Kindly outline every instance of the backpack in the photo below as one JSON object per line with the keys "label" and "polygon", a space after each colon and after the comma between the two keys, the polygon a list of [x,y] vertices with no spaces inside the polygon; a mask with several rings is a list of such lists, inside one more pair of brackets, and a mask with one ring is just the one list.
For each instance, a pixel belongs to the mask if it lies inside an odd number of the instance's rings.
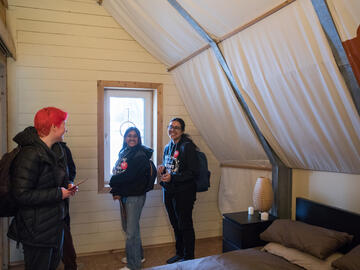
{"label": "backpack", "polygon": [[[211,173],[208,169],[208,164],[206,156],[204,153],[196,149],[196,153],[199,160],[199,171],[198,175],[195,176],[196,187],[196,191],[199,192],[203,192],[207,191],[210,186],[210,179]],[[185,143],[181,146],[184,148],[186,143]]]}
{"label": "backpack", "polygon": [[199,173],[195,178],[197,192],[202,192],[207,191],[210,186],[210,179],[211,173],[208,169],[208,164],[206,156],[203,152],[196,150],[196,153],[198,157],[199,161]]}
{"label": "backpack", "polygon": [[12,162],[20,151],[20,146],[14,148],[11,152],[5,153],[2,157],[0,161],[0,217],[6,217],[15,216],[17,211],[17,206],[15,200],[12,195],[10,191],[10,183],[11,181],[10,170]]}
{"label": "backpack", "polygon": [[146,186],[145,192],[147,192],[153,189],[154,187],[154,183],[157,176],[157,170],[155,165],[152,160],[149,160],[150,166],[150,172],[148,176],[148,182]]}

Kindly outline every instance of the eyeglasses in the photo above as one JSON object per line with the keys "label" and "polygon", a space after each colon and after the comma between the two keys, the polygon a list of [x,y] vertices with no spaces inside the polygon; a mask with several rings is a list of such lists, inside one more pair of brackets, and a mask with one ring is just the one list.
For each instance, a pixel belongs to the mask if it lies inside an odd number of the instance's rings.
{"label": "eyeglasses", "polygon": [[170,125],[169,124],[168,129],[181,130],[181,127],[177,126],[174,126]]}
{"label": "eyeglasses", "polygon": [[136,135],[127,135],[126,138],[138,138],[138,136]]}

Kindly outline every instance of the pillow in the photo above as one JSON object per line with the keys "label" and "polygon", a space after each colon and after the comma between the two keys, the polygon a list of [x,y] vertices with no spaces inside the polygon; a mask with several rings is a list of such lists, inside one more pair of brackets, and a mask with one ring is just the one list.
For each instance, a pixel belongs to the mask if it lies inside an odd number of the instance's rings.
{"label": "pillow", "polygon": [[333,261],[343,256],[343,254],[339,253],[335,253],[329,256],[326,260],[322,260],[307,253],[302,252],[296,249],[286,247],[280,244],[272,242],[264,246],[264,250],[270,253],[278,256],[283,258],[292,263],[300,266],[308,270],[331,270],[335,269],[330,265]]}
{"label": "pillow", "polygon": [[286,219],[278,219],[273,222],[264,232],[259,235],[261,239],[268,242],[276,242],[288,247],[297,249],[304,252],[308,253],[321,259],[325,258],[336,251],[337,249],[351,241],[353,237],[347,233],[331,230],[317,226],[310,225],[299,221],[294,221]]}
{"label": "pillow", "polygon": [[342,257],[333,262],[332,265],[334,267],[341,270],[359,270],[360,268],[360,245],[358,245],[349,252]]}

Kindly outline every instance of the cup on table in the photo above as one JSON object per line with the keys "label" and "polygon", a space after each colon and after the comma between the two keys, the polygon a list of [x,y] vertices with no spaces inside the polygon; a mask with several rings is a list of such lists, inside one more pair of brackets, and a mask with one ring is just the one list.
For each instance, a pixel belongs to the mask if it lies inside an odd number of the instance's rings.
{"label": "cup on table", "polygon": [[260,219],[265,221],[269,219],[269,214],[266,212],[262,212],[260,218]]}

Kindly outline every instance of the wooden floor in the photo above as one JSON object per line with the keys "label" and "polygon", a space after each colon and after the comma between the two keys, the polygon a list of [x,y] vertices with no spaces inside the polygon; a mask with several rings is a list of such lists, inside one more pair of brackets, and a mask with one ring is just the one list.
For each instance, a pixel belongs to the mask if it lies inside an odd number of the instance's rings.
{"label": "wooden floor", "polygon": [[[79,265],[79,270],[116,270],[126,265],[121,262],[121,258],[125,256],[125,252],[118,252],[110,254],[110,253],[98,255],[86,256],[79,256],[77,260]],[[175,249],[173,244],[171,245],[165,245],[158,247],[144,247],[144,253],[146,260],[144,264],[143,263],[143,268],[151,267],[166,264],[166,260],[174,255],[175,255]],[[197,258],[222,253],[222,237],[217,237],[213,238],[202,239],[196,240],[195,249],[195,257]],[[10,269],[22,270],[25,268],[22,266],[15,267],[11,267]],[[63,270],[63,266],[61,264],[57,270]]]}

